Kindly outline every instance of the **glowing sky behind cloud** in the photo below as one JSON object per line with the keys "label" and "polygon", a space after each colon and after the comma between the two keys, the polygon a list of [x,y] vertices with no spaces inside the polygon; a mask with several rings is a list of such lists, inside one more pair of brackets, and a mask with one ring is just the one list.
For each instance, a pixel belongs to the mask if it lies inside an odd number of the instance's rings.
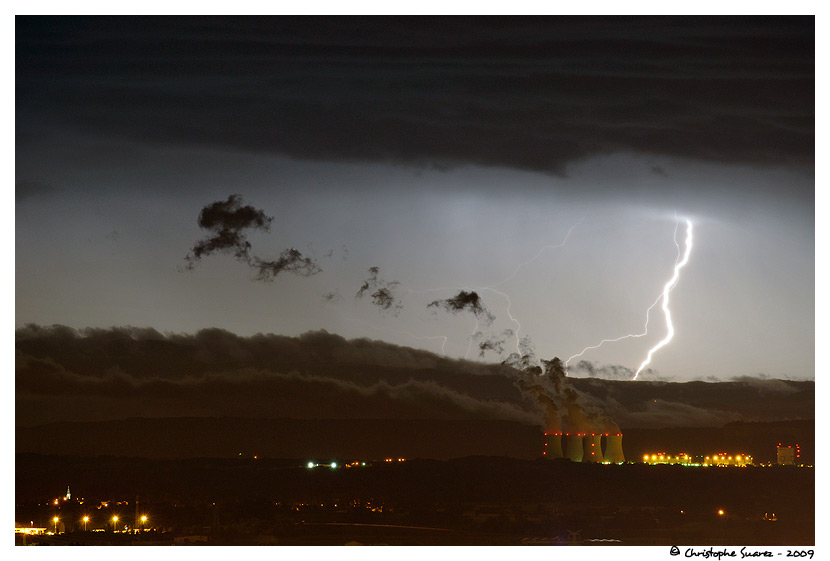
{"label": "glowing sky behind cloud", "polygon": [[[476,320],[471,313],[449,313],[427,304],[473,288],[491,286],[510,296],[511,311],[540,358],[569,357],[587,346],[643,328],[645,310],[661,292],[675,265],[674,213],[695,223],[695,248],[670,299],[676,334],[640,378],[703,379],[762,374],[778,377],[814,378],[814,338],[813,19],[712,21],[702,26],[674,19],[667,25],[649,19],[562,26],[558,21],[457,22],[438,25],[362,21],[352,25],[286,20],[109,21],[18,18],[17,87],[16,325],[57,323],[75,327],[132,325],[182,333],[215,326],[243,335],[262,332],[292,335],[319,328],[351,338],[369,337],[459,357],[465,356]],[[205,233],[196,222],[202,207],[235,194],[273,219],[269,231],[248,232],[254,255],[273,259],[290,246],[314,258],[323,272],[309,277],[281,274],[271,282],[257,282],[252,270],[227,255],[210,255],[188,272],[184,258]],[[654,316],[654,336],[607,344],[580,359],[635,369],[665,333],[663,317]],[[375,265],[385,281],[396,281],[402,307],[396,316],[355,295]],[[504,297],[480,290],[483,305],[495,316],[491,333],[517,327],[509,318]],[[502,354],[488,351],[482,360],[499,361],[516,346],[513,339]]]}

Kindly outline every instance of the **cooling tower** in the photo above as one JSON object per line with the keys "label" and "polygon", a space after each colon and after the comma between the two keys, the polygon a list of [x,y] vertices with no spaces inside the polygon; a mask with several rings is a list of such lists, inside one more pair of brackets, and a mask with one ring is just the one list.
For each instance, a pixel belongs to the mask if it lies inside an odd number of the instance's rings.
{"label": "cooling tower", "polygon": [[574,462],[581,462],[583,458],[583,440],[584,434],[580,433],[578,434],[566,434],[566,445],[565,456]]}
{"label": "cooling tower", "polygon": [[562,446],[562,433],[545,433],[545,456],[549,459],[563,458],[564,456]]}
{"label": "cooling tower", "polygon": [[603,462],[603,456],[601,448],[601,434],[586,434],[583,438],[583,455],[582,462]]}
{"label": "cooling tower", "polygon": [[624,463],[625,461],[622,446],[622,433],[617,433],[615,434],[606,434],[606,444],[604,456],[604,461],[612,463]]}

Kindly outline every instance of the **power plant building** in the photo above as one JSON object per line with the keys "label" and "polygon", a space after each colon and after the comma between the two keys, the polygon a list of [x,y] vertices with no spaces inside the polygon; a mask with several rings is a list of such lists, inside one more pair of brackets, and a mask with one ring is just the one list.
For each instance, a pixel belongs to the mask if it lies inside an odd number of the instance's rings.
{"label": "power plant building", "polygon": [[[625,459],[622,449],[622,433],[613,434],[591,433],[576,433],[546,432],[543,455],[550,459],[567,458],[574,462],[597,463],[623,463]],[[603,436],[605,443],[605,448],[603,452]]]}
{"label": "power plant building", "polygon": [[543,453],[547,458],[552,459],[562,458],[564,457],[562,445],[562,433],[545,433],[545,449]]}
{"label": "power plant building", "polygon": [[651,465],[668,464],[674,464],[686,466],[703,467],[707,467],[711,466],[718,467],[734,466],[741,467],[753,465],[753,457],[747,454],[734,454],[720,453],[709,456],[694,456],[684,453],[674,455],[662,453],[647,454],[643,456],[643,462]]}
{"label": "power plant building", "polygon": [[615,434],[606,434],[605,436],[606,444],[604,454],[604,461],[607,463],[624,463],[625,459],[622,447],[622,433],[617,433]]}
{"label": "power plant building", "polygon": [[566,443],[565,456],[573,462],[581,462],[583,458],[583,438],[585,435],[580,433],[576,434],[566,434]]}
{"label": "power plant building", "polygon": [[591,434],[583,436],[583,462],[592,462],[594,463],[603,461],[601,446],[601,434]]}
{"label": "power plant building", "polygon": [[794,447],[790,445],[784,447],[780,442],[777,447],[777,464],[782,466],[787,465],[793,466],[797,464],[797,460],[800,460],[800,448],[797,443]]}

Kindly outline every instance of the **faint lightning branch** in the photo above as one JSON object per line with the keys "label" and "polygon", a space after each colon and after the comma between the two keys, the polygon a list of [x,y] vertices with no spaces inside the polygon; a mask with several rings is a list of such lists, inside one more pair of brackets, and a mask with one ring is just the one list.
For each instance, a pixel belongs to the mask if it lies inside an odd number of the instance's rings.
{"label": "faint lightning branch", "polygon": [[579,226],[584,222],[586,215],[583,215],[581,219],[570,227],[562,241],[556,245],[548,245],[544,246],[530,259],[518,264],[510,275],[502,281],[477,289],[480,290],[490,290],[504,297],[507,302],[506,312],[511,321],[516,324],[517,328],[515,332],[517,354],[521,357],[520,340],[521,323],[509,313],[512,303],[509,297],[506,293],[496,290],[495,288],[512,280],[523,267],[534,262],[548,249],[557,249],[565,246],[574,229]]}
{"label": "faint lightning branch", "polygon": [[475,337],[478,331],[479,326],[479,322],[478,317],[476,317],[474,330],[468,338],[468,346],[465,355],[465,360],[469,358],[470,351]]}
{"label": "faint lightning branch", "polygon": [[692,223],[689,219],[685,219],[687,225],[684,256],[680,262],[675,264],[673,275],[664,287],[662,297],[662,307],[666,319],[667,331],[666,337],[654,346],[648,353],[646,358],[635,373],[632,379],[636,380],[639,374],[651,361],[651,359],[655,352],[667,344],[673,338],[674,330],[670,310],[668,306],[670,293],[679,280],[680,270],[688,263],[693,241],[693,228]]}
{"label": "faint lightning branch", "polygon": [[[642,333],[636,333],[628,334],[612,339],[604,339],[595,345],[586,347],[580,352],[568,358],[565,362],[566,367],[572,359],[578,358],[588,351],[599,348],[606,343],[618,342],[630,338],[639,338],[648,334],[648,327],[651,311],[663,297],[662,292],[646,310],[646,319]],[[679,225],[679,221],[675,213],[675,221],[676,221],[673,239],[677,250],[676,262],[675,266],[677,266],[681,259],[680,246],[677,240],[677,233]]]}
{"label": "faint lightning branch", "polygon": [[[518,264],[510,275],[504,279],[491,285],[473,288],[470,290],[479,291],[488,290],[497,293],[506,299],[507,303],[506,313],[510,319],[517,327],[515,332],[516,338],[516,347],[517,351],[521,356],[520,343],[520,336],[521,324],[511,313],[512,302],[507,294],[494,288],[511,281],[524,266],[528,265],[535,261],[548,249],[556,249],[564,247],[575,229],[583,223],[587,215],[583,215],[581,219],[569,228],[561,242],[555,245],[545,245],[531,258]],[[458,290],[458,287],[440,287],[420,290],[409,288],[404,291],[409,294],[415,294],[439,291]],[[479,328],[479,322],[477,317],[476,319],[475,328],[469,337],[467,351],[465,355],[465,359],[469,357],[470,352],[474,338]]]}
{"label": "faint lightning branch", "polygon": [[515,332],[516,338],[516,347],[517,351],[521,356],[519,331],[521,330],[521,325],[519,321],[515,318],[514,318],[510,312],[510,310],[512,303],[509,297],[506,293],[499,291],[491,287],[483,287],[478,290],[488,290],[496,293],[502,296],[506,299],[507,303],[506,312],[511,322],[515,323],[517,327]]}
{"label": "faint lightning branch", "polygon": [[582,215],[584,216],[575,224],[570,227],[562,241],[556,245],[546,245],[541,248],[534,257],[517,265],[512,273],[508,277],[501,281],[493,284],[486,288],[497,287],[513,279],[521,268],[535,261],[548,249],[557,249],[565,246],[574,229],[584,222],[586,215]]}

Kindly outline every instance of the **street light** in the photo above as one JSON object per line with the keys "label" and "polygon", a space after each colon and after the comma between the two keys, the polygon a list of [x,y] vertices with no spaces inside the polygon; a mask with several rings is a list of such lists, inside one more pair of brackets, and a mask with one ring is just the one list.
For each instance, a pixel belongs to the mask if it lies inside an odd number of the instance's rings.
{"label": "street light", "polygon": [[86,533],[87,529],[87,524],[89,520],[89,516],[84,516],[82,520],[84,524],[84,530]]}
{"label": "street light", "polygon": [[147,520],[147,516],[146,515],[142,515],[140,519],[141,523],[141,529],[143,532],[143,527]]}
{"label": "street light", "polygon": [[117,530],[117,528],[118,516],[114,516],[112,517],[113,527],[113,531],[116,532]]}
{"label": "street light", "polygon": [[59,533],[58,532],[58,523],[59,519],[57,516],[53,518],[53,520],[55,527],[55,534]]}

